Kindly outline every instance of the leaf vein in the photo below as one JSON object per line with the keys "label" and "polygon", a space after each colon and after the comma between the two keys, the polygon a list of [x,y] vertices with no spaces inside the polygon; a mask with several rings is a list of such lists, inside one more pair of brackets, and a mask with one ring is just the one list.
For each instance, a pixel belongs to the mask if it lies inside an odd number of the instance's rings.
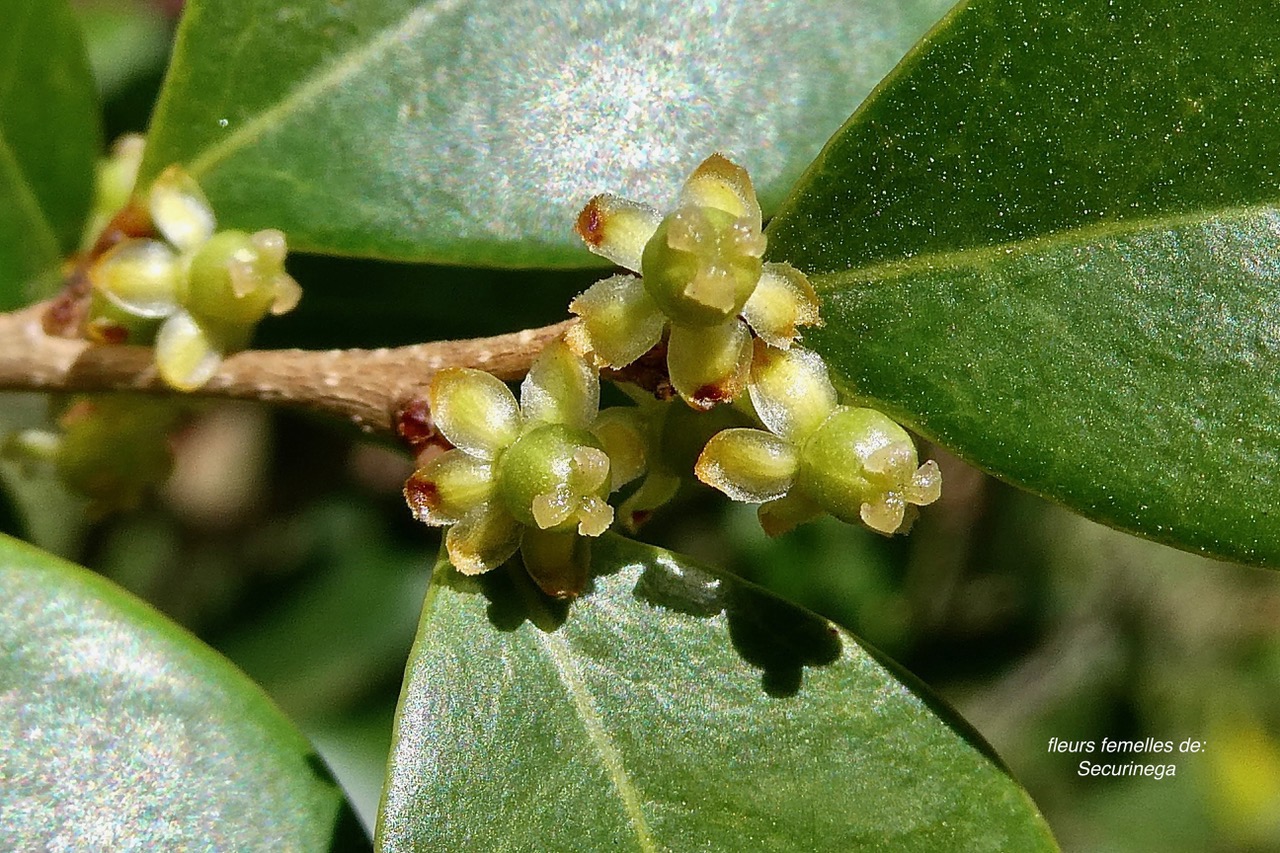
{"label": "leaf vein", "polygon": [[375,34],[369,41],[343,55],[325,71],[291,90],[282,98],[238,126],[236,130],[204,150],[188,164],[188,171],[197,178],[232,154],[257,140],[284,119],[361,72],[385,51],[412,37],[445,15],[461,7],[466,0],[441,0],[433,6],[419,5],[397,22]]}
{"label": "leaf vein", "polygon": [[879,261],[860,267],[811,275],[814,286],[820,291],[828,291],[860,282],[877,281],[941,269],[986,265],[998,260],[1027,254],[1098,243],[1111,239],[1125,239],[1156,230],[1171,230],[1189,226],[1204,225],[1215,220],[1234,219],[1270,212],[1280,215],[1280,209],[1269,203],[1264,203],[1190,212],[1115,220],[1062,229],[1003,243],[981,245],[924,253],[907,258]]}

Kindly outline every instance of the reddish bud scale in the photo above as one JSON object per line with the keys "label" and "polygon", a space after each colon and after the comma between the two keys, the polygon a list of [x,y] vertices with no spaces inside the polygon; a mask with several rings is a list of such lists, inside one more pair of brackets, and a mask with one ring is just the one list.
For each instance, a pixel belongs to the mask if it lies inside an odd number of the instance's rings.
{"label": "reddish bud scale", "polygon": [[427,401],[422,398],[413,398],[397,408],[393,417],[393,421],[397,435],[407,448],[417,456],[430,449],[448,450],[454,447],[437,427],[432,417]]}
{"label": "reddish bud scale", "polygon": [[147,210],[135,200],[115,214],[98,236],[89,252],[89,260],[96,259],[124,240],[156,237],[157,233]]}

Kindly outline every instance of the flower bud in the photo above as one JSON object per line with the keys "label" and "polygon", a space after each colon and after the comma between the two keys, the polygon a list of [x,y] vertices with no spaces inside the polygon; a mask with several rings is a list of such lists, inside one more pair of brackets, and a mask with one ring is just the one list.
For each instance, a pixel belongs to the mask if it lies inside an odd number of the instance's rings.
{"label": "flower bud", "polygon": [[59,475],[69,487],[91,499],[93,511],[100,513],[131,509],[139,504],[147,492],[165,479],[171,470],[172,459],[168,438],[184,412],[169,401],[129,396],[113,396],[93,399],[78,398],[59,419],[63,432],[56,459]]}
{"label": "flower bud", "polygon": [[752,330],[772,346],[787,350],[798,335],[798,327],[820,324],[818,298],[804,274],[787,264],[762,262],[766,245],[759,203],[746,170],[719,154],[713,154],[697,167],[683,186],[676,209],[663,218],[650,206],[605,194],[592,198],[578,219],[577,230],[590,249],[641,275],[640,279],[616,275],[591,287],[569,305],[580,320],[567,334],[570,347],[599,366],[621,367],[636,361],[660,341],[664,327],[670,327],[667,352],[669,378],[678,395],[692,408],[706,410],[735,398],[746,384]]}
{"label": "flower bud", "polygon": [[114,142],[110,154],[99,162],[95,178],[94,200],[83,236],[82,248],[89,249],[114,216],[128,204],[132,195],[145,147],[145,138],[139,134],[125,134]]}

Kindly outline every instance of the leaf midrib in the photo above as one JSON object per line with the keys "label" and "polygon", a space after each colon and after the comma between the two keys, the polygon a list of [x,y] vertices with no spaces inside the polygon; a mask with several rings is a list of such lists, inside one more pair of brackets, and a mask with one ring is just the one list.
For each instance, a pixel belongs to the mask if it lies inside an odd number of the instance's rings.
{"label": "leaf midrib", "polygon": [[[439,18],[461,7],[468,0],[439,0],[434,5],[424,4],[416,5],[395,23],[376,32],[371,38],[336,56],[326,68],[313,76],[304,78],[280,98],[240,123],[236,130],[195,154],[187,165],[187,171],[198,179],[235,152],[251,144],[286,119],[364,70],[383,53],[429,26]],[[163,125],[158,116],[156,126]]]}
{"label": "leaf midrib", "polygon": [[554,668],[573,705],[574,709],[618,795],[628,822],[634,831],[639,849],[645,853],[656,853],[661,849],[653,837],[644,815],[641,797],[626,769],[622,756],[597,711],[591,694],[572,658],[571,649],[559,638],[533,626],[534,637]]}
{"label": "leaf midrib", "polygon": [[29,179],[18,161],[6,136],[3,124],[0,122],[0,173],[10,173],[17,190],[17,201],[27,220],[36,227],[35,235],[26,235],[36,242],[50,262],[56,261],[61,255],[61,247],[55,231],[46,211],[41,204]]}
{"label": "leaf midrib", "polygon": [[1105,222],[1041,234],[1022,240],[921,254],[908,258],[883,261],[845,270],[815,274],[811,278],[816,289],[827,292],[858,283],[905,277],[914,274],[961,267],[973,267],[1033,254],[1047,254],[1057,249],[1096,244],[1110,238],[1127,238],[1143,233],[1203,224],[1215,219],[1241,218],[1269,211],[1280,213],[1280,209],[1271,203],[1219,208],[1215,210]]}

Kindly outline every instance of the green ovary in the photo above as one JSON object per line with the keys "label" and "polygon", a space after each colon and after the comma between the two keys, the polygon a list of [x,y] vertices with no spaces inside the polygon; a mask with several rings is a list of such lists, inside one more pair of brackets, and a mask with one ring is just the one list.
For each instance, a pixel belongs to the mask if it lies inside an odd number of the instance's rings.
{"label": "green ovary", "polygon": [[239,325],[256,323],[269,312],[275,299],[274,279],[284,270],[280,261],[261,252],[250,235],[239,231],[225,231],[214,235],[198,250],[192,260],[185,293],[180,293],[180,300],[192,314],[227,324]]}
{"label": "green ovary", "polygon": [[504,507],[522,524],[551,531],[570,531],[587,520],[584,515],[604,510],[609,488],[609,464],[600,442],[588,431],[559,424],[543,424],[520,436],[499,458],[497,473],[498,495]]}
{"label": "green ovary", "polygon": [[[916,453],[910,437],[902,427],[882,413],[870,409],[841,406],[823,422],[804,444],[800,453],[800,463],[796,487],[832,515],[848,523],[861,523],[863,503],[878,504],[910,487],[916,467]],[[867,464],[877,452],[876,463],[883,461],[889,464]]]}
{"label": "green ovary", "polygon": [[739,314],[758,284],[762,270],[763,237],[757,231],[753,232],[731,214],[714,208],[684,207],[667,216],[646,245],[642,255],[641,272],[646,290],[672,322],[686,326],[716,326]]}

